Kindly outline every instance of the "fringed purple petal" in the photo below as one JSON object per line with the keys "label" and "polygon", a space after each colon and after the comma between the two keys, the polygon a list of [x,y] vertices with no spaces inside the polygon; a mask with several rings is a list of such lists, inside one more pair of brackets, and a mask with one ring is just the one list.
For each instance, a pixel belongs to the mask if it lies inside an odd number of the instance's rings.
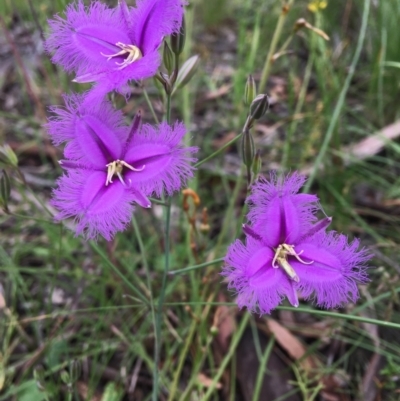
{"label": "fringed purple petal", "polygon": [[346,236],[341,234],[320,232],[314,236],[306,239],[305,242],[296,245],[296,253],[303,251],[300,256],[302,260],[309,262],[314,261],[310,264],[304,264],[294,259],[290,262],[301,280],[296,285],[298,289],[305,298],[314,298],[318,306],[326,308],[333,308],[338,307],[350,301],[355,302],[358,297],[358,292],[357,283],[366,283],[367,279],[365,262],[372,256],[364,249],[359,249],[359,241],[355,240],[349,244]]}
{"label": "fringed purple petal", "polygon": [[60,220],[73,217],[76,223],[76,235],[84,234],[87,239],[95,239],[100,235],[110,241],[117,231],[121,231],[125,229],[131,218],[133,210],[132,202],[135,202],[135,195],[131,193],[116,179],[113,183],[105,187],[106,173],[96,172],[86,175],[76,171],[69,171],[68,175],[62,176],[58,181],[58,188],[54,189],[52,204],[60,211],[55,219]]}
{"label": "fringed purple petal", "polygon": [[[124,1],[120,2],[117,8],[111,9],[96,0],[89,7],[85,7],[82,1],[67,7],[65,20],[58,16],[49,21],[50,32],[46,41],[46,48],[49,53],[53,53],[52,61],[63,66],[67,71],[76,73],[75,82],[97,82],[90,95],[90,99],[102,99],[106,93],[115,90],[128,97],[129,91],[126,86],[128,81],[145,79],[155,75],[160,65],[161,60],[158,50],[164,36],[176,31],[180,28],[183,12],[183,0],[143,0],[138,2],[136,9],[128,7]],[[127,53],[117,56],[107,57],[121,52],[121,48],[116,45],[120,42],[125,45],[133,45],[139,47],[143,57],[126,66],[120,66],[127,58]]]}
{"label": "fringed purple petal", "polygon": [[143,54],[153,51],[159,47],[164,37],[179,30],[182,22],[184,1],[180,0],[137,0],[137,8],[131,10],[133,25],[133,35],[135,40],[134,44],[140,48]]}
{"label": "fringed purple petal", "polygon": [[121,153],[122,145],[127,135],[127,127],[123,125],[123,117],[121,112],[115,110],[109,102],[84,103],[82,96],[74,95],[69,97],[65,96],[66,108],[54,107],[50,109],[55,115],[49,118],[47,126],[48,131],[55,145],[59,145],[64,142],[68,142],[65,151],[65,156],[70,159],[77,160],[82,160],[87,163],[91,163],[93,166],[106,168],[105,165],[111,161],[117,159]]}
{"label": "fringed purple petal", "polygon": [[251,237],[247,237],[246,246],[240,240],[236,240],[228,249],[222,273],[228,280],[228,288],[233,289],[237,294],[237,300],[239,307],[247,307],[250,312],[259,312],[260,314],[269,313],[280,303],[285,296],[288,296],[291,302],[296,303],[296,295],[291,282],[281,268],[272,268],[272,261],[274,253],[271,249],[266,247],[260,242]]}
{"label": "fringed purple petal", "polygon": [[125,0],[118,0],[117,13],[120,20],[123,21],[124,25],[124,30],[129,33],[130,38],[133,38],[132,31],[132,26],[131,11],[130,13],[131,8],[127,5]]}
{"label": "fringed purple petal", "polygon": [[252,190],[252,194],[248,197],[247,202],[250,206],[248,218],[255,230],[262,236],[264,240],[269,246],[276,247],[282,243],[293,244],[310,226],[312,222],[316,220],[314,213],[318,208],[317,205],[318,199],[315,195],[303,194],[296,194],[305,181],[305,177],[295,173],[279,180],[274,174],[269,181],[262,179],[253,185]]}
{"label": "fringed purple petal", "polygon": [[125,161],[129,164],[138,169],[144,167],[142,171],[127,171],[126,176],[134,186],[138,186],[146,195],[155,194],[160,197],[164,190],[169,194],[182,187],[193,175],[194,168],[190,164],[198,160],[190,156],[198,150],[193,147],[185,148],[180,144],[182,139],[186,132],[185,126],[181,123],[176,122],[174,126],[170,126],[165,122],[156,128],[150,125],[144,125],[139,133],[134,134],[125,157]]}
{"label": "fringed purple petal", "polygon": [[96,86],[89,92],[95,92],[91,95],[92,99],[102,99],[109,92],[114,90],[128,98],[130,94],[130,89],[127,85],[127,82],[132,80],[137,81],[151,77],[156,74],[161,62],[161,58],[158,51],[153,51],[143,56],[141,59],[136,61],[122,69],[104,69],[101,74],[93,77],[93,81],[97,82]]}
{"label": "fringed purple petal", "polygon": [[53,20],[49,20],[50,32],[46,41],[46,48],[48,52],[53,53],[52,61],[57,64],[60,64],[69,72],[73,71],[80,75],[90,72],[95,73],[108,68],[117,67],[116,62],[121,62],[122,59],[114,58],[108,62],[106,57],[101,54],[112,54],[117,53],[120,49],[114,45],[118,42],[130,44],[131,40],[126,29],[126,23],[125,19],[121,18],[121,14],[118,9],[111,9],[101,2],[95,1],[91,3],[89,7],[85,7],[81,0],[76,4],[72,4],[67,7],[65,20],[56,15]]}

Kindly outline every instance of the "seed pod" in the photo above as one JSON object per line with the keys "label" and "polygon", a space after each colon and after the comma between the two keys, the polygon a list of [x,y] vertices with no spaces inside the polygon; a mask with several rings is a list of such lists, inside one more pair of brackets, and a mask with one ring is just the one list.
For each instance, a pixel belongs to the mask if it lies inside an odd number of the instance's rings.
{"label": "seed pod", "polygon": [[174,68],[174,56],[167,42],[168,41],[164,41],[163,56],[163,62],[166,69],[169,75],[171,75]]}
{"label": "seed pod", "polygon": [[181,26],[178,32],[172,34],[170,38],[172,52],[177,56],[179,56],[182,52],[184,47],[186,35],[186,33],[185,18],[183,17]]}
{"label": "seed pod", "polygon": [[250,117],[253,119],[257,120],[261,118],[267,111],[269,107],[269,99],[267,95],[265,94],[260,94],[253,100],[250,106]]}
{"label": "seed pod", "polygon": [[198,55],[197,55],[190,57],[182,66],[179,71],[178,74],[176,81],[176,88],[181,88],[185,86],[191,79],[195,74],[198,68],[200,61],[200,59]]}
{"label": "seed pod", "polygon": [[6,145],[0,146],[0,164],[1,164],[5,166],[17,167],[18,165],[18,159],[16,155],[12,149],[9,145],[5,144]]}
{"label": "seed pod", "polygon": [[252,75],[249,75],[247,80],[246,82],[244,96],[244,102],[246,106],[250,106],[256,96],[256,86],[255,81]]}

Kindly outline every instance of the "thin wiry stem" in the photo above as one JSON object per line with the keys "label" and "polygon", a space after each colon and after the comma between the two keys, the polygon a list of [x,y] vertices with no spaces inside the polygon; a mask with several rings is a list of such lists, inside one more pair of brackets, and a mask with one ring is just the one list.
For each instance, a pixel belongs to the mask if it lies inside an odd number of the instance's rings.
{"label": "thin wiry stem", "polygon": [[326,134],[317,157],[313,164],[313,168],[308,180],[303,188],[304,193],[308,192],[325,157],[329,145],[341,113],[345,101],[346,95],[355,72],[356,68],[362,49],[368,23],[368,18],[370,7],[370,0],[364,0],[364,9],[362,19],[362,23],[355,53],[347,76],[335,108]]}
{"label": "thin wiry stem", "polygon": [[148,105],[153,118],[157,125],[158,123],[159,125],[159,121],[154,109],[154,108],[148,95],[147,91],[145,87],[143,87],[143,94]]}
{"label": "thin wiry stem", "polygon": [[243,133],[240,134],[228,142],[216,151],[202,160],[195,164],[194,167],[197,168],[204,163],[220,154],[227,148],[239,140],[243,135]]}
{"label": "thin wiry stem", "polygon": [[262,73],[260,82],[259,89],[262,93],[264,93],[267,82],[271,69],[273,62],[273,56],[276,50],[278,42],[279,41],[287,14],[294,0],[289,0],[288,4],[282,7],[281,13],[278,20],[270,46],[269,50],[264,66]]}
{"label": "thin wiry stem", "polygon": [[142,262],[146,272],[146,277],[149,294],[149,297],[151,313],[154,329],[156,327],[155,308],[154,309],[153,295],[151,281],[150,271],[144,246],[138,223],[134,215],[132,216],[132,222],[139,247],[142,258]]}
{"label": "thin wiry stem", "polygon": [[[158,367],[160,362],[161,348],[161,329],[163,309],[165,297],[167,277],[170,265],[170,228],[171,206],[171,202],[170,198],[166,199],[164,195],[163,201],[166,205],[164,209],[165,228],[164,235],[164,245],[165,251],[164,268],[160,293],[156,312],[155,323],[155,346],[154,359],[153,386],[152,401],[158,401],[159,379],[159,372]],[[167,123],[171,124],[171,94],[167,92],[166,119]]]}

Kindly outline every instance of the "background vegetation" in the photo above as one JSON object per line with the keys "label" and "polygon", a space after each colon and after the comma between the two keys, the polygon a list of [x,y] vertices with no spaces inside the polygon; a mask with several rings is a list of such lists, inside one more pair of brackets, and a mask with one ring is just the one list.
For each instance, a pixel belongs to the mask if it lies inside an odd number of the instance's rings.
{"label": "background vegetation", "polygon": [[[291,42],[271,67],[266,88],[258,88],[271,96],[271,110],[254,128],[255,145],[261,152],[263,174],[273,169],[300,170],[310,175],[309,186],[319,197],[336,230],[360,237],[364,246],[370,247],[376,255],[370,270],[371,283],[359,289],[362,295],[358,304],[323,314],[305,303],[296,311],[284,305],[269,317],[252,316],[238,311],[220,276],[220,263],[169,276],[163,313],[160,400],[400,400],[399,292],[400,150],[397,138],[400,134],[400,0],[329,0],[325,2],[262,0],[192,0],[187,9],[188,38],[183,59],[198,53],[202,63],[191,83],[173,97],[173,118],[183,119],[192,135],[187,140],[201,147],[200,160],[225,145],[239,133],[247,112],[242,100],[246,78],[251,73],[259,83],[274,34],[277,38],[276,55],[291,35]],[[65,9],[66,0],[1,0],[0,5],[0,143],[9,145],[18,156],[18,168],[2,163],[2,189],[10,177],[11,189],[8,210],[0,213],[0,400],[146,400],[151,398],[154,333],[150,310],[144,299],[157,303],[163,267],[162,206],[156,204],[151,211],[137,209],[129,229],[110,242],[88,242],[73,236],[70,222],[54,224],[54,211],[48,204],[54,183],[61,171],[57,161],[61,153],[50,144],[43,127],[49,104],[62,104],[61,93],[84,90],[50,62],[42,50],[47,18]],[[241,234],[247,188],[238,148],[232,144],[217,157],[202,164],[190,187],[200,196],[201,205],[196,205],[191,198],[177,193],[173,200],[171,270],[220,260],[230,242]],[[142,88],[135,86],[128,102],[116,96],[114,102],[130,117],[140,108],[146,121],[154,122]],[[163,97],[152,80],[144,84],[159,119],[164,114]],[[301,17],[315,28],[292,31]],[[151,283],[146,282],[146,262],[151,270]],[[285,17],[281,17],[283,5],[292,5]],[[283,22],[281,34],[277,35],[278,20]],[[316,28],[326,33],[328,42]]]}

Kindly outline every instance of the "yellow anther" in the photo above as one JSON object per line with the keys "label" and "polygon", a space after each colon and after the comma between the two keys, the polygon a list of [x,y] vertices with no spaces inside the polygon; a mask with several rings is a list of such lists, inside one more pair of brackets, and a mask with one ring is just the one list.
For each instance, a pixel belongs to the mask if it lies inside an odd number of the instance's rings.
{"label": "yellow anther", "polygon": [[104,185],[108,186],[108,184],[113,182],[112,179],[114,175],[117,175],[121,182],[125,185],[122,174],[123,170],[124,167],[137,172],[141,171],[145,168],[145,164],[139,169],[135,168],[124,161],[122,160],[116,160],[106,165],[107,169],[107,173],[106,184]]}
{"label": "yellow anther", "polygon": [[273,268],[282,267],[291,279],[297,282],[301,281],[293,268],[287,260],[288,256],[292,256],[296,258],[300,263],[305,264],[312,264],[314,261],[307,262],[301,259],[300,256],[303,252],[303,250],[298,253],[294,250],[294,245],[282,244],[276,248],[274,257],[272,263]]}
{"label": "yellow anther", "polygon": [[122,62],[121,63],[117,62],[115,63],[121,67],[117,68],[120,70],[126,67],[136,61],[141,59],[143,56],[139,48],[133,45],[127,45],[121,42],[117,42],[115,45],[121,49],[120,51],[114,54],[109,55],[101,53],[102,56],[107,57],[107,61],[108,61],[115,57],[123,56],[127,55],[126,59]]}

